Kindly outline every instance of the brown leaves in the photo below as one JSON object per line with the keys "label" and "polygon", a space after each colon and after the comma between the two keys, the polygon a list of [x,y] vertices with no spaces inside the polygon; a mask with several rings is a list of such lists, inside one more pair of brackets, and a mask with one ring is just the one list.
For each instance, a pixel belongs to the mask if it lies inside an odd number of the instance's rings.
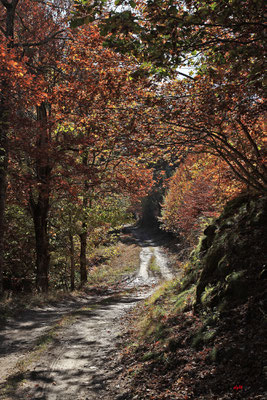
{"label": "brown leaves", "polygon": [[175,174],[169,181],[169,190],[164,200],[162,221],[167,229],[181,233],[190,240],[194,241],[205,220],[213,217],[217,215],[225,201],[235,194],[240,188],[233,178],[226,163],[217,160],[216,157],[205,154],[196,156],[191,155],[187,157],[184,163],[180,165]]}

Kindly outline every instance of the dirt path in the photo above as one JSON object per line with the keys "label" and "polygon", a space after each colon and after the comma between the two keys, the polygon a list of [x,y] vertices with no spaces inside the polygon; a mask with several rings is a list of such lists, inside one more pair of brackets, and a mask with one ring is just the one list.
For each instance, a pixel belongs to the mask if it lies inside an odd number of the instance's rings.
{"label": "dirt path", "polygon": [[[15,399],[32,400],[36,399],[51,400],[67,399],[78,400],[93,399],[114,400],[120,396],[120,390],[112,385],[119,368],[112,367],[112,362],[118,353],[117,346],[122,328],[120,320],[136,303],[150,295],[159,279],[159,274],[164,279],[170,279],[172,275],[169,269],[166,257],[159,246],[155,246],[153,241],[145,235],[134,231],[136,239],[142,247],[140,254],[140,267],[134,276],[124,281],[124,296],[114,293],[108,296],[83,296],[55,306],[41,309],[37,308],[24,313],[20,318],[10,322],[0,334],[0,384],[6,389],[7,376],[12,384],[7,391],[2,390],[1,399]],[[52,342],[40,356],[30,358],[27,354],[46,333],[51,333],[51,329],[64,315],[73,317],[73,321],[64,327],[59,324],[52,336]],[[18,362],[26,358],[29,362],[28,371],[24,374],[25,382],[17,388],[16,381],[19,374]],[[159,270],[156,277],[150,267],[153,255]]]}

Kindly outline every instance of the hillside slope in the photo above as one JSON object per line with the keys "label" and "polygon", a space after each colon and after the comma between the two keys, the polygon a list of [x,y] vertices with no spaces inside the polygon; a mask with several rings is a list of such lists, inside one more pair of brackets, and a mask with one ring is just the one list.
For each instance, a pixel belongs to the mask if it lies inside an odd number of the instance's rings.
{"label": "hillside slope", "polygon": [[189,399],[215,400],[238,399],[258,400],[265,398],[264,379],[266,372],[264,353],[265,330],[264,325],[266,316],[264,311],[266,282],[266,238],[267,206],[266,197],[241,196],[227,204],[221,216],[204,230],[204,235],[185,266],[185,273],[182,280],[174,280],[161,287],[132,317],[132,326],[136,326],[128,335],[128,347],[124,352],[123,358],[126,368],[122,381],[128,381],[124,399],[174,400]]}

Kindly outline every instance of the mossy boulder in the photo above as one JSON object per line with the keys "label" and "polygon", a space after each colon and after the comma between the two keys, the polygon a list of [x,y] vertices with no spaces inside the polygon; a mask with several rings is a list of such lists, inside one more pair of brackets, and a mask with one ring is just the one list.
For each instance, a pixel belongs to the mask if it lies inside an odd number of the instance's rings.
{"label": "mossy boulder", "polygon": [[260,291],[264,289],[266,273],[266,267],[267,261],[266,257],[267,229],[267,196],[255,196],[243,195],[229,202],[226,206],[221,216],[205,229],[203,237],[197,251],[194,255],[195,259],[198,259],[197,268],[199,276],[196,293],[196,306],[213,307],[223,303],[225,308],[241,303],[254,293],[255,287]]}

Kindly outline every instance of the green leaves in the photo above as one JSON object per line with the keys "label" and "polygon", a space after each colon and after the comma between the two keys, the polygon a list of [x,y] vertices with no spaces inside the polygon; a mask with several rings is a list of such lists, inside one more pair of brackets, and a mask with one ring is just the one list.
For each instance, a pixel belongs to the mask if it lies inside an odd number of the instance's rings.
{"label": "green leaves", "polygon": [[70,26],[72,28],[76,28],[88,23],[89,22],[91,21],[88,21],[88,17],[83,17],[81,18],[76,18],[72,20],[71,19]]}
{"label": "green leaves", "polygon": [[132,0],[130,0],[130,2],[129,3],[132,8],[135,8],[136,7],[136,3]]}
{"label": "green leaves", "polygon": [[135,22],[136,18],[130,10],[126,10],[122,12],[115,12],[110,13],[110,16],[107,24],[105,20],[100,24],[101,34],[105,36],[112,33],[117,40],[119,33],[123,34],[127,36],[130,33],[136,33],[140,32],[140,26]]}
{"label": "green leaves", "polygon": [[92,4],[90,1],[86,0],[76,0],[74,3],[74,7],[75,11],[72,12],[73,16],[73,17],[70,21],[70,27],[72,28],[76,28],[89,23],[95,21],[96,17],[101,14],[107,2],[107,0],[95,0]]}
{"label": "green leaves", "polygon": [[217,3],[215,2],[210,5],[210,9],[212,9],[214,11],[217,6]]}
{"label": "green leaves", "polygon": [[115,5],[117,6],[126,5],[127,3],[133,8],[137,7],[136,6],[136,4],[134,0],[130,0],[129,3],[125,0],[115,0]]}

